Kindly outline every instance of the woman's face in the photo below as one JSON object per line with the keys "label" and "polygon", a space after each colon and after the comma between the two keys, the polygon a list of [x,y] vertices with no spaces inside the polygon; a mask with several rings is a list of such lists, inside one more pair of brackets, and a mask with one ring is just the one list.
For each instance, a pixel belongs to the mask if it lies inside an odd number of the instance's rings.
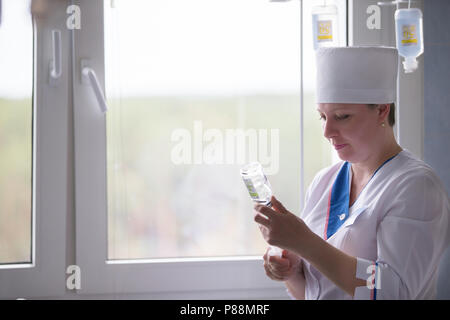
{"label": "woman's face", "polygon": [[380,116],[377,108],[371,110],[366,104],[349,104],[327,103],[318,104],[318,110],[322,123],[324,137],[330,142],[337,151],[339,157],[343,160],[355,163],[361,162],[367,160],[373,152],[377,151],[379,133],[377,133],[380,128]]}

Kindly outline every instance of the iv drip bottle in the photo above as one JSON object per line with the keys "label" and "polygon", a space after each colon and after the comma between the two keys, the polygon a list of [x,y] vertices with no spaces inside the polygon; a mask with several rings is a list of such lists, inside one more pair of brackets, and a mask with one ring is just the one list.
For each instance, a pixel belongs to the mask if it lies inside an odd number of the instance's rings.
{"label": "iv drip bottle", "polygon": [[259,162],[253,162],[248,164],[241,168],[240,172],[243,180],[249,192],[250,196],[254,202],[265,205],[271,207],[271,201],[272,192],[270,184],[268,180],[263,171],[262,166]]}
{"label": "iv drip bottle", "polygon": [[[271,186],[268,180],[263,171],[262,165],[258,162],[252,162],[242,167],[240,171],[241,176],[253,201],[257,203],[272,207],[271,200],[272,195],[272,191]],[[271,245],[268,254],[277,256],[281,257],[283,251],[279,248]]]}
{"label": "iv drip bottle", "polygon": [[314,50],[320,47],[335,47],[339,46],[338,37],[339,32],[338,27],[338,22],[337,7],[334,5],[325,5],[323,6],[314,6],[312,9],[312,20],[313,40]]}
{"label": "iv drip bottle", "polygon": [[424,52],[423,35],[423,23],[421,10],[417,8],[411,8],[407,9],[399,9],[395,11],[396,39],[398,54],[406,59],[403,63],[405,73],[410,73],[416,70],[418,66],[417,58]]}

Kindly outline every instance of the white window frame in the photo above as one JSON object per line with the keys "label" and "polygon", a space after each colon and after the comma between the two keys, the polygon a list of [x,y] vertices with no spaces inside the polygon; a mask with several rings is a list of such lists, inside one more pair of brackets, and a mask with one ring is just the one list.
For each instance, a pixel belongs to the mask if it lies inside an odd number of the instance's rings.
{"label": "white window frame", "polygon": [[[34,21],[34,54],[33,117],[33,146],[32,227],[32,263],[26,264],[10,264],[0,265],[0,299],[28,298],[48,296],[60,296],[65,294],[66,234],[65,228],[68,194],[68,158],[67,147],[69,138],[68,129],[69,103],[69,40],[69,34],[65,26],[67,1],[55,1],[54,12],[45,19]],[[61,30],[62,46],[62,74],[55,88],[49,85],[49,63],[52,58],[52,28]],[[3,10],[4,15],[9,14]]]}

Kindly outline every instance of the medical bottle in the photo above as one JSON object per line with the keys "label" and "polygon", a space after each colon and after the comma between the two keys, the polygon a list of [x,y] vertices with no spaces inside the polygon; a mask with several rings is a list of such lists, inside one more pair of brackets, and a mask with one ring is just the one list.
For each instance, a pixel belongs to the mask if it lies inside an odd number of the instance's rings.
{"label": "medical bottle", "polygon": [[399,55],[405,58],[403,64],[405,73],[410,73],[416,70],[418,66],[417,58],[424,52],[423,35],[423,22],[421,9],[416,8],[410,8],[406,9],[399,9],[395,11],[396,38],[397,48]]}
{"label": "medical bottle", "polygon": [[[252,162],[247,164],[241,168],[240,173],[246,187],[253,201],[259,204],[262,204],[269,207],[272,207],[271,199],[272,195],[272,190],[269,181],[265,175],[263,171],[262,165],[258,162]],[[279,247],[270,246],[269,255],[281,256],[282,251]]]}
{"label": "medical bottle", "polygon": [[334,5],[323,5],[321,6],[314,6],[312,9],[312,19],[313,41],[314,50],[320,47],[336,47],[339,45],[338,38],[338,22],[337,7]]}
{"label": "medical bottle", "polygon": [[270,184],[268,180],[263,171],[262,166],[259,162],[252,162],[242,167],[240,171],[242,178],[249,192],[250,196],[254,202],[265,205],[271,207],[271,200],[272,192]]}

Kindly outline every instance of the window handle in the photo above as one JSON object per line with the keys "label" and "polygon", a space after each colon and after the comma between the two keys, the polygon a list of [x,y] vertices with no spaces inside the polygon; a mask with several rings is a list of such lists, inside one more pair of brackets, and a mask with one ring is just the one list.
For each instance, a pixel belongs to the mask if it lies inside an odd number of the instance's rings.
{"label": "window handle", "polygon": [[95,71],[91,68],[83,65],[82,70],[82,79],[83,83],[85,83],[89,84],[92,88],[98,103],[100,109],[103,113],[107,111],[108,109],[105,99],[105,97],[103,93],[98,80]]}
{"label": "window handle", "polygon": [[52,60],[50,62],[49,70],[50,77],[50,81],[49,81],[52,86],[54,86],[57,84],[57,80],[61,77],[62,73],[62,59],[61,36],[61,31],[59,30],[52,30],[52,47],[53,53],[52,51],[53,56]]}

